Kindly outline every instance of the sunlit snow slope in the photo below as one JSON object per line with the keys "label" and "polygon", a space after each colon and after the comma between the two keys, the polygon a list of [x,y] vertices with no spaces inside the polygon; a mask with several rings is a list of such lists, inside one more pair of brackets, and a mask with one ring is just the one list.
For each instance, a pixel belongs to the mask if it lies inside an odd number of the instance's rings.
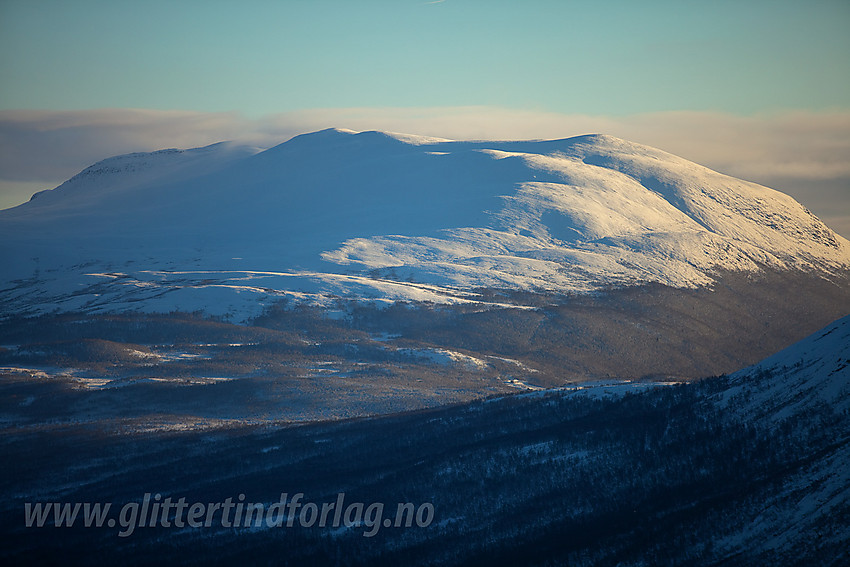
{"label": "sunlit snow slope", "polygon": [[174,150],[114,157],[97,163],[53,190],[39,193],[29,203],[0,212],[0,299],[3,310],[42,311],[56,309],[204,309],[211,312],[243,313],[285,297],[316,299],[343,296],[447,302],[474,301],[477,288],[505,288],[569,293],[652,281],[683,288],[710,284],[715,270],[802,269],[829,275],[850,267],[850,245],[789,196],[755,184],[729,177],[659,150],[607,136],[593,135],[552,141],[460,142],[376,132],[354,132],[331,129],[300,136],[265,151],[224,144],[184,151]]}

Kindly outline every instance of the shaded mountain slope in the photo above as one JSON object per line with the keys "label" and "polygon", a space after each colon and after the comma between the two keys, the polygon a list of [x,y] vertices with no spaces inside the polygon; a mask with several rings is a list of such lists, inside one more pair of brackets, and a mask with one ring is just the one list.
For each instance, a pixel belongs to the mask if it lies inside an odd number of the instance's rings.
{"label": "shaded mountain slope", "polygon": [[[227,562],[249,555],[255,563],[319,563],[331,565],[478,565],[552,564],[839,565],[846,563],[850,529],[850,498],[847,463],[850,446],[850,414],[846,411],[850,368],[847,364],[850,325],[846,317],[767,361],[729,377],[717,377],[686,385],[658,387],[632,396],[589,389],[537,392],[394,416],[292,427],[232,427],[148,436],[120,432],[133,423],[118,421],[106,428],[7,427],[1,441],[8,461],[2,476],[3,528],[10,539],[0,552],[6,559],[52,560],[89,564],[120,558],[122,563],[143,564],[155,553],[181,565]],[[243,499],[269,507],[282,494],[303,493],[303,502],[334,502],[343,491],[346,503],[386,503],[380,522],[373,517],[347,526],[305,527],[296,513],[292,527],[271,527],[253,518],[250,527],[222,527],[220,511],[208,528],[136,527],[128,538],[116,537],[121,528],[23,528],[23,502],[141,502],[145,492],[204,503]],[[394,527],[396,503],[433,504],[434,520],[420,527]]]}

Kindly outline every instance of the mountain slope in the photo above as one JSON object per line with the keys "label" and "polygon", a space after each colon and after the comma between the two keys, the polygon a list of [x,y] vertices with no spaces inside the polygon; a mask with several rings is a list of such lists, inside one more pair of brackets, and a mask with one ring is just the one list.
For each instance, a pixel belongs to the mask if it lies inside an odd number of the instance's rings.
{"label": "mountain slope", "polygon": [[[720,407],[737,415],[748,423],[762,423],[779,438],[789,442],[795,432],[799,437],[796,442],[808,445],[810,453],[805,459],[800,459],[788,473],[780,490],[761,503],[752,522],[738,534],[728,536],[720,542],[719,548],[746,549],[752,554],[791,556],[813,552],[820,547],[845,548],[850,535],[850,526],[846,521],[850,500],[850,432],[847,417],[850,413],[850,315],[831,324],[803,340],[756,364],[731,375],[729,387],[717,398]],[[809,429],[802,435],[800,424]]]}
{"label": "mountain slope", "polygon": [[[568,389],[496,397],[467,404],[373,418],[284,426],[217,425],[205,430],[134,434],[139,425],[130,417],[74,427],[43,414],[39,427],[9,424],[0,439],[7,462],[2,480],[2,528],[10,538],[0,557],[90,564],[109,556],[130,564],[148,562],[148,554],[167,548],[172,561],[188,565],[228,562],[251,553],[252,561],[274,563],[282,557],[299,564],[358,565],[647,565],[845,565],[850,541],[850,414],[847,409],[850,366],[846,366],[850,321],[846,317],[776,356],[730,377],[719,376],[684,385],[633,389],[613,395],[595,392],[606,388]],[[396,503],[433,504],[433,522],[401,529],[368,515],[368,521],[320,527],[296,511],[288,528],[252,523],[223,523],[221,509],[205,528],[138,527],[127,539],[116,536],[127,524],[55,529],[50,516],[44,527],[24,528],[21,510],[26,502],[113,502],[115,507],[142,502],[145,493],[158,493],[172,501],[264,503],[264,512],[284,493],[301,495],[304,502],[333,503],[342,492],[346,503],[385,503],[382,518],[395,519]],[[7,402],[6,411],[38,413],[27,396],[41,394],[34,383]],[[797,394],[826,388],[825,397]]]}
{"label": "mountain slope", "polygon": [[592,289],[604,283],[617,285],[653,281],[683,288],[710,283],[712,269],[755,270],[760,265],[782,268],[820,268],[828,270],[847,267],[848,244],[787,195],[750,183],[731,178],[657,150],[605,136],[586,136],[558,142],[510,146],[512,151],[477,149],[499,161],[515,161],[527,169],[531,177],[517,186],[487,227],[462,227],[439,238],[415,237],[382,237],[349,241],[340,249],[324,256],[341,263],[356,262],[372,267],[402,266],[418,268],[417,273],[439,274],[459,285],[539,287],[545,289]]}
{"label": "mountain slope", "polygon": [[821,405],[828,406],[834,412],[850,412],[850,315],[837,321],[818,332],[762,361],[731,375],[733,385],[726,394],[726,404],[741,405],[747,413],[769,415],[776,421]]}
{"label": "mountain slope", "polygon": [[300,136],[261,153],[229,145],[110,158],[24,205],[0,212],[0,251],[8,260],[0,269],[0,280],[29,282],[6,286],[1,300],[11,309],[98,309],[107,304],[165,311],[181,304],[204,309],[226,304],[238,313],[287,297],[320,299],[335,296],[461,302],[477,300],[473,290],[491,288],[567,293],[654,282],[677,288],[710,285],[719,271],[805,270],[829,277],[850,268],[850,245],[789,196],[712,171],[662,151],[606,136],[595,135],[551,141],[507,142],[459,142],[375,132],[357,133],[332,129]]}

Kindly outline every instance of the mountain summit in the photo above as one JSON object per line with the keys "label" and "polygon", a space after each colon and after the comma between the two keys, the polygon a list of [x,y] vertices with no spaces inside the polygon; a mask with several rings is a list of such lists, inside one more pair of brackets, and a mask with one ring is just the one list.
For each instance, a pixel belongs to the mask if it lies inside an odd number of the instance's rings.
{"label": "mountain summit", "polygon": [[601,134],[547,141],[455,141],[389,133],[330,129],[299,136],[263,152],[226,143],[192,150],[172,150],[114,157],[95,164],[53,190],[37,194],[30,202],[0,212],[0,245],[7,260],[0,273],[2,280],[28,282],[6,288],[1,299],[17,310],[122,308],[132,302],[156,310],[224,302],[239,311],[246,303],[266,304],[286,296],[318,300],[333,295],[446,302],[476,301],[475,289],[492,288],[567,294],[653,282],[688,289],[711,284],[719,272],[754,272],[764,269],[813,271],[827,277],[850,269],[850,244],[788,195],[719,173],[663,151]]}

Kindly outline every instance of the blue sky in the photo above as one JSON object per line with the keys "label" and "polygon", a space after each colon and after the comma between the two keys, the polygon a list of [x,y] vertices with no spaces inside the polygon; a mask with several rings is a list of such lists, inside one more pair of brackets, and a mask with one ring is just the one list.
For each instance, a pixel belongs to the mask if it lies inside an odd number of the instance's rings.
{"label": "blue sky", "polygon": [[[12,205],[112,153],[207,143],[227,138],[254,138],[272,144],[296,133],[329,125],[359,129],[381,128],[452,137],[562,137],[599,130],[658,146],[702,163],[792,192],[814,210],[833,215],[845,234],[850,233],[850,126],[850,1],[594,1],[364,1],[360,2],[147,0],[77,1],[0,0],[0,154],[0,207]],[[753,168],[734,161],[736,157],[761,164]],[[789,174],[789,156],[800,156]]]}
{"label": "blue sky", "polygon": [[0,42],[1,108],[91,109],[121,107],[169,110],[238,111],[250,117],[311,108],[360,107],[420,107],[485,105],[539,109],[553,112],[616,115],[669,110],[707,110],[747,113],[788,108],[822,109],[846,106],[850,98],[850,3],[843,1],[696,2],[540,1],[506,2],[473,0],[356,2],[258,1],[13,1],[2,1]]}

